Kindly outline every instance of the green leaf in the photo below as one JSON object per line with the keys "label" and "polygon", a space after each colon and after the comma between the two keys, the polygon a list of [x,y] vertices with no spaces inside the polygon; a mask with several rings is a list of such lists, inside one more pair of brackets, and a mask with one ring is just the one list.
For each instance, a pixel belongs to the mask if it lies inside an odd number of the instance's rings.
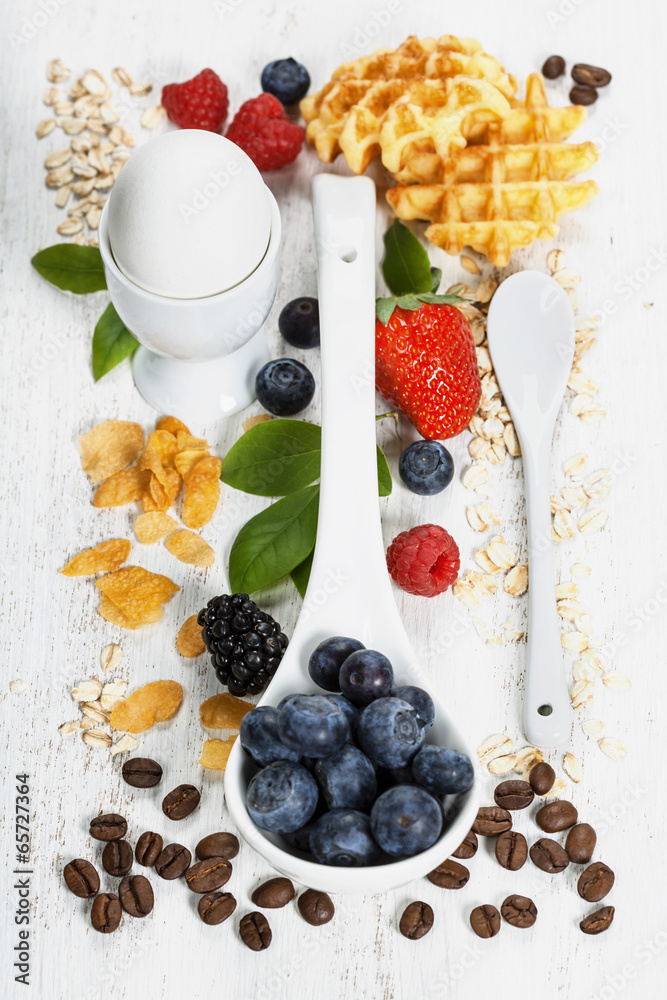
{"label": "green leaf", "polygon": [[66,243],[53,245],[39,252],[30,261],[43,278],[59,288],[77,294],[86,294],[106,289],[107,285],[99,248]]}
{"label": "green leaf", "polygon": [[251,494],[263,496],[283,496],[305,487],[320,477],[321,431],[320,427],[304,421],[285,419],[274,419],[252,427],[237,441],[227,454],[222,464],[221,479],[230,486]]}
{"label": "green leaf", "polygon": [[397,296],[427,292],[431,291],[432,279],[428,255],[423,245],[400,220],[396,219],[384,235],[385,249],[385,256],[382,266],[383,273],[387,286]]}
{"label": "green leaf", "polygon": [[418,296],[417,298],[420,303],[428,304],[443,305],[445,304],[456,305],[464,304],[465,300],[456,294],[437,294],[426,293]]}
{"label": "green leaf", "polygon": [[305,560],[292,570],[290,575],[301,597],[304,599],[312,566],[314,549],[306,558]]}
{"label": "green leaf", "polygon": [[377,457],[378,475],[379,497],[385,497],[391,495],[393,487],[392,479],[388,464],[384,455],[378,445],[377,448]]}
{"label": "green leaf", "polygon": [[247,522],[239,532],[232,546],[229,563],[229,579],[233,592],[252,593],[269,586],[291,572],[305,560],[314,547],[316,534],[319,499],[319,485],[307,487],[279,500]]}
{"label": "green leaf", "polygon": [[442,269],[435,267],[430,267],[432,282],[430,291],[435,294],[438,290],[442,279]]}
{"label": "green leaf", "polygon": [[[274,419],[255,426],[245,433],[230,450],[222,464],[221,479],[229,485],[244,492],[262,496],[287,496],[319,479],[321,460],[321,428],[317,425],[293,419]],[[390,495],[392,488],[391,475],[385,458],[378,445],[377,450],[378,480],[381,497]]]}
{"label": "green leaf", "polygon": [[386,324],[392,316],[396,306],[396,298],[392,297],[384,297],[376,299],[376,313],[379,320],[382,324]]}
{"label": "green leaf", "polygon": [[412,295],[406,295],[404,296],[399,296],[396,301],[398,306],[403,309],[411,311],[418,310],[421,306],[421,302],[419,297]]}
{"label": "green leaf", "polygon": [[119,317],[113,305],[110,304],[100,318],[94,330],[92,346],[92,368],[95,382],[115,367],[126,358],[132,355],[138,346],[138,342]]}

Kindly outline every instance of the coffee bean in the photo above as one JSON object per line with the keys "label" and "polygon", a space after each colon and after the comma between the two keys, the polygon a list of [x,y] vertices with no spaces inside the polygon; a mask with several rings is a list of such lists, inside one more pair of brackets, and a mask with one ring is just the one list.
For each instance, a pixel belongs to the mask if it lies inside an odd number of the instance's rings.
{"label": "coffee bean", "polygon": [[519,928],[528,928],[534,924],[537,916],[537,909],[534,903],[530,898],[516,894],[512,894],[505,899],[501,906],[501,912],[504,919],[513,926]]}
{"label": "coffee bean", "polygon": [[253,951],[261,951],[266,949],[270,946],[272,938],[272,933],[266,917],[258,911],[254,911],[245,915],[241,920],[239,926],[239,930],[240,936],[244,944]]}
{"label": "coffee bean", "polygon": [[154,893],[150,882],[144,875],[135,875],[123,878],[119,886],[119,896],[123,909],[130,915],[134,917],[145,917],[152,911],[154,904]]}
{"label": "coffee bean", "polygon": [[496,788],[494,792],[494,798],[497,805],[508,810],[520,810],[529,806],[533,800],[534,796],[533,790],[528,782],[520,780],[507,780],[500,783]]}
{"label": "coffee bean", "polygon": [[198,906],[199,915],[203,922],[209,925],[216,925],[225,921],[234,911],[237,904],[236,900],[232,894],[227,892],[213,892],[202,896],[199,901]]}
{"label": "coffee bean", "polygon": [[171,880],[181,877],[189,868],[191,859],[191,854],[189,850],[182,845],[173,842],[163,849],[155,861],[155,869],[158,875],[164,879]]}
{"label": "coffee bean", "polygon": [[107,893],[100,893],[95,899],[92,906],[91,915],[91,923],[95,930],[101,933],[110,933],[116,930],[120,923],[122,915],[121,905],[119,899],[115,894]]}
{"label": "coffee bean", "polygon": [[452,889],[456,890],[462,888],[468,881],[470,877],[470,872],[466,867],[451,859],[447,859],[431,872],[427,874],[427,878],[434,884],[442,888]]}
{"label": "coffee bean", "polygon": [[251,899],[255,905],[264,908],[280,908],[286,905],[294,898],[295,892],[294,886],[290,879],[285,877],[275,877],[257,887],[252,894]]}
{"label": "coffee bean", "polygon": [[226,832],[218,832],[209,835],[200,840],[195,850],[196,856],[199,860],[205,860],[212,857],[221,857],[231,861],[238,854],[239,848],[239,840],[234,834]]}
{"label": "coffee bean", "polygon": [[526,861],[528,851],[526,839],[523,834],[513,831],[506,831],[499,835],[495,842],[495,855],[498,862],[503,868],[512,871],[516,871],[522,868]]}
{"label": "coffee bean", "polygon": [[597,902],[603,899],[609,892],[613,886],[615,879],[613,871],[603,862],[595,862],[585,869],[578,880],[577,889],[580,896],[588,902]]}
{"label": "coffee bean", "polygon": [[102,864],[106,872],[112,876],[117,877],[126,876],[131,869],[133,862],[133,853],[130,844],[125,840],[111,841],[106,844],[102,856]]}
{"label": "coffee bean", "polygon": [[320,926],[327,923],[333,918],[335,910],[333,902],[328,894],[322,891],[312,889],[308,889],[299,896],[297,903],[298,908],[302,916],[306,922],[314,926]]}
{"label": "coffee bean", "polygon": [[500,929],[500,914],[495,906],[489,904],[485,904],[474,908],[470,915],[470,923],[473,930],[478,937],[487,939],[496,936]]}
{"label": "coffee bean", "polygon": [[85,859],[74,859],[65,866],[63,874],[67,886],[78,898],[91,898],[98,893],[100,886],[99,876],[93,865]]}
{"label": "coffee bean", "polygon": [[475,820],[471,828],[475,834],[486,836],[495,836],[512,828],[512,819],[510,813],[504,808],[498,806],[480,807]]}
{"label": "coffee bean", "polygon": [[135,850],[135,857],[138,864],[147,867],[153,866],[163,849],[163,839],[160,834],[150,831],[146,831],[138,839]]}
{"label": "coffee bean", "polygon": [[550,80],[556,79],[562,75],[565,71],[565,62],[564,58],[558,55],[551,55],[544,63],[542,67],[542,73],[544,77]]}
{"label": "coffee bean", "polygon": [[123,838],[127,832],[127,822],[123,817],[117,814],[103,814],[93,819],[90,824],[90,835],[94,838],[101,841],[108,841],[119,840]]}
{"label": "coffee bean", "polygon": [[530,849],[530,857],[534,864],[540,869],[550,874],[554,874],[562,872],[569,864],[569,859],[567,854],[563,848],[555,841],[547,838],[542,838],[532,845]]}
{"label": "coffee bean", "polygon": [[615,910],[614,906],[605,906],[584,918],[580,923],[580,929],[586,934],[593,935],[601,933],[607,930],[613,921]]}
{"label": "coffee bean", "polygon": [[569,828],[577,822],[578,816],[577,810],[572,803],[562,800],[558,800],[544,805],[536,814],[535,819],[539,827],[544,831],[548,833],[559,832]]}
{"label": "coffee bean", "polygon": [[169,818],[173,820],[180,820],[186,818],[195,810],[199,803],[201,796],[199,791],[195,786],[188,784],[182,784],[175,788],[164,797],[162,804],[162,811]]}
{"label": "coffee bean", "polygon": [[539,795],[544,795],[550,791],[555,781],[555,770],[546,762],[540,762],[531,769],[529,777],[529,783],[534,792]]}
{"label": "coffee bean", "polygon": [[598,94],[595,88],[581,84],[577,84],[570,90],[569,95],[570,100],[573,105],[577,105],[588,106],[594,103],[598,99]]}
{"label": "coffee bean", "polygon": [[474,857],[478,849],[478,842],[476,834],[471,829],[463,840],[463,841],[452,855],[455,858],[462,860],[467,860]]}
{"label": "coffee bean", "polygon": [[587,64],[575,64],[571,71],[571,75],[575,82],[579,84],[594,88],[600,88],[608,85],[612,79],[611,75],[606,69]]}
{"label": "coffee bean", "polygon": [[565,849],[571,862],[580,864],[588,862],[592,856],[596,845],[597,837],[594,828],[586,823],[579,823],[570,829],[565,844]]}
{"label": "coffee bean", "polygon": [[221,887],[230,879],[232,872],[232,864],[224,858],[210,858],[193,864],[185,874],[187,885],[193,891],[199,893],[208,893]]}
{"label": "coffee bean", "polygon": [[160,781],[162,777],[162,768],[160,764],[149,758],[137,757],[125,761],[122,768],[122,776],[125,782],[133,787],[142,788],[148,788],[156,786]]}
{"label": "coffee bean", "polygon": [[413,940],[419,939],[426,935],[433,927],[434,919],[433,911],[430,905],[422,901],[416,901],[409,904],[404,911],[400,919],[399,925],[399,929],[402,935],[407,938]]}

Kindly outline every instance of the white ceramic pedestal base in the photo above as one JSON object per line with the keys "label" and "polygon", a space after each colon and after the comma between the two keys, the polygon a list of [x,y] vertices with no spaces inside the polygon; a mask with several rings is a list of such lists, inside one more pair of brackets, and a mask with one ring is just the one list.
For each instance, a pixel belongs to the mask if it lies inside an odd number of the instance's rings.
{"label": "white ceramic pedestal base", "polygon": [[135,383],[142,396],[153,408],[162,413],[176,416],[185,422],[200,425],[233,415],[243,409],[255,399],[254,385],[257,372],[271,358],[263,332],[259,331],[239,350],[219,358],[198,361],[182,360],[159,355],[142,346],[135,353],[132,366]]}

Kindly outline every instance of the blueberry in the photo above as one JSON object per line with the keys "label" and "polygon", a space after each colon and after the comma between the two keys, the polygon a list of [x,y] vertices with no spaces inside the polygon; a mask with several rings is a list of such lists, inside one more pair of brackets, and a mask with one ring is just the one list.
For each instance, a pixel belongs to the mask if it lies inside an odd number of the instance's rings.
{"label": "blueberry", "polygon": [[272,94],[276,97],[285,105],[295,104],[305,96],[310,86],[310,77],[305,67],[290,57],[273,61],[266,65],[261,74],[261,82],[262,90]]}
{"label": "blueberry", "polygon": [[329,700],[339,707],[344,713],[348,721],[350,732],[347,742],[355,742],[360,712],[348,699],[341,695],[328,695]]}
{"label": "blueberry", "polygon": [[323,797],[329,809],[344,808],[369,812],[376,795],[376,781],[374,767],[368,758],[358,749],[350,744],[346,744],[338,751],[317,761],[314,772]]}
{"label": "blueberry", "polygon": [[321,642],[315,649],[309,658],[308,669],[311,678],[319,687],[331,692],[340,692],[339,675],[342,664],[351,653],[365,648],[363,644],[357,640],[347,637],[335,636]]}
{"label": "blueberry", "polygon": [[428,848],[437,840],[442,828],[442,812],[439,802],[425,790],[414,785],[398,785],[382,794],[373,805],[371,812],[371,826],[373,837],[384,851],[394,857],[405,857],[412,856]]}
{"label": "blueberry", "polygon": [[419,723],[417,713],[410,703],[397,698],[389,697],[378,699],[362,711],[358,727],[358,738],[360,746],[375,764],[388,768],[399,768],[408,763],[421,747],[424,741],[425,730]]}
{"label": "blueberry", "polygon": [[247,797],[248,812],[254,822],[259,828],[279,833],[287,833],[297,830],[305,824],[314,813],[318,799],[318,787],[315,780],[303,766],[285,761],[278,761],[265,767],[252,778],[248,786]]}
{"label": "blueberry", "polygon": [[292,693],[284,696],[281,700],[276,707],[279,712],[288,702],[292,700],[296,697],[298,697],[298,693]]}
{"label": "blueberry", "polygon": [[279,330],[285,340],[291,345],[297,348],[308,349],[320,346],[319,308],[317,299],[305,296],[290,301],[281,311],[278,321]]}
{"label": "blueberry", "polygon": [[310,837],[315,821],[312,817],[309,821],[297,830],[292,832],[284,833],[283,837],[290,847],[308,853],[310,852]]}
{"label": "blueberry", "polygon": [[299,695],[285,704],[278,714],[278,731],[280,739],[289,747],[303,755],[311,757],[322,757],[334,752],[340,748],[349,737],[349,725],[343,710],[326,696],[316,695]]}
{"label": "blueberry", "polygon": [[260,766],[265,766],[280,760],[286,760],[297,764],[301,758],[299,753],[283,744],[278,735],[278,709],[267,706],[260,706],[244,716],[240,726],[240,741],[242,746]]}
{"label": "blueberry", "polygon": [[454,472],[454,464],[450,453],[440,442],[420,440],[408,446],[402,453],[399,460],[399,474],[405,485],[414,493],[420,495],[433,495],[442,492],[451,482]]}
{"label": "blueberry", "polygon": [[339,677],[340,691],[354,704],[361,706],[369,705],[375,699],[388,696],[393,685],[393,670],[390,662],[384,655],[374,650],[362,649],[352,653],[346,658],[341,667]]}
{"label": "blueberry", "polygon": [[438,795],[457,794],[467,791],[473,783],[474,779],[473,765],[467,755],[448,749],[426,744],[417,754],[412,762],[412,773],[415,781],[432,793]]}
{"label": "blueberry", "polygon": [[411,704],[416,711],[420,725],[427,731],[433,723],[435,715],[435,707],[431,696],[422,688],[415,686],[404,686],[396,688],[391,692],[391,696],[404,700]]}
{"label": "blueberry", "polygon": [[258,401],[272,414],[282,417],[288,417],[302,411],[312,400],[315,390],[315,383],[312,373],[305,365],[292,359],[276,359],[265,364],[257,375],[255,382],[255,391]]}
{"label": "blueberry", "polygon": [[380,851],[371,833],[371,824],[367,814],[351,809],[337,809],[326,813],[315,822],[310,837],[310,848],[317,861],[322,864],[350,867],[360,867],[370,865],[379,860]]}

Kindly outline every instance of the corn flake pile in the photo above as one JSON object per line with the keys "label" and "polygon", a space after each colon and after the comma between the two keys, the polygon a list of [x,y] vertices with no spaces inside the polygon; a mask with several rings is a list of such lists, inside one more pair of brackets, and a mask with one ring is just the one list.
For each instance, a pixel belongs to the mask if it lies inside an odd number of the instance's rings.
{"label": "corn flake pile", "polygon": [[[79,439],[82,466],[97,489],[93,501],[95,507],[112,507],[140,501],[144,512],[135,520],[134,531],[139,544],[153,544],[165,538],[165,548],[180,561],[202,569],[211,566],[216,558],[213,549],[196,531],[209,523],[219,503],[221,460],[210,454],[207,441],[192,436],[188,428],[176,418],[167,416],[160,419],[146,441],[140,424],[127,421],[105,420]],[[163,614],[163,607],[180,588],[166,576],[151,572],[139,566],[123,566],[130,554],[131,542],[126,539],[112,539],[75,555],[60,572],[67,576],[106,574],[95,582],[102,595],[98,612],[107,620],[121,627],[132,630],[160,620]],[[168,512],[184,487],[185,492],[181,516],[185,528]],[[187,648],[196,648],[196,636],[188,634]]]}
{"label": "corn flake pile", "polygon": [[236,698],[228,693],[219,693],[210,697],[200,705],[200,723],[206,729],[217,729],[226,730],[228,734],[225,739],[212,738],[205,740],[199,762],[207,770],[224,770],[232,748],[239,734],[240,725],[245,715],[255,707],[253,705]]}

